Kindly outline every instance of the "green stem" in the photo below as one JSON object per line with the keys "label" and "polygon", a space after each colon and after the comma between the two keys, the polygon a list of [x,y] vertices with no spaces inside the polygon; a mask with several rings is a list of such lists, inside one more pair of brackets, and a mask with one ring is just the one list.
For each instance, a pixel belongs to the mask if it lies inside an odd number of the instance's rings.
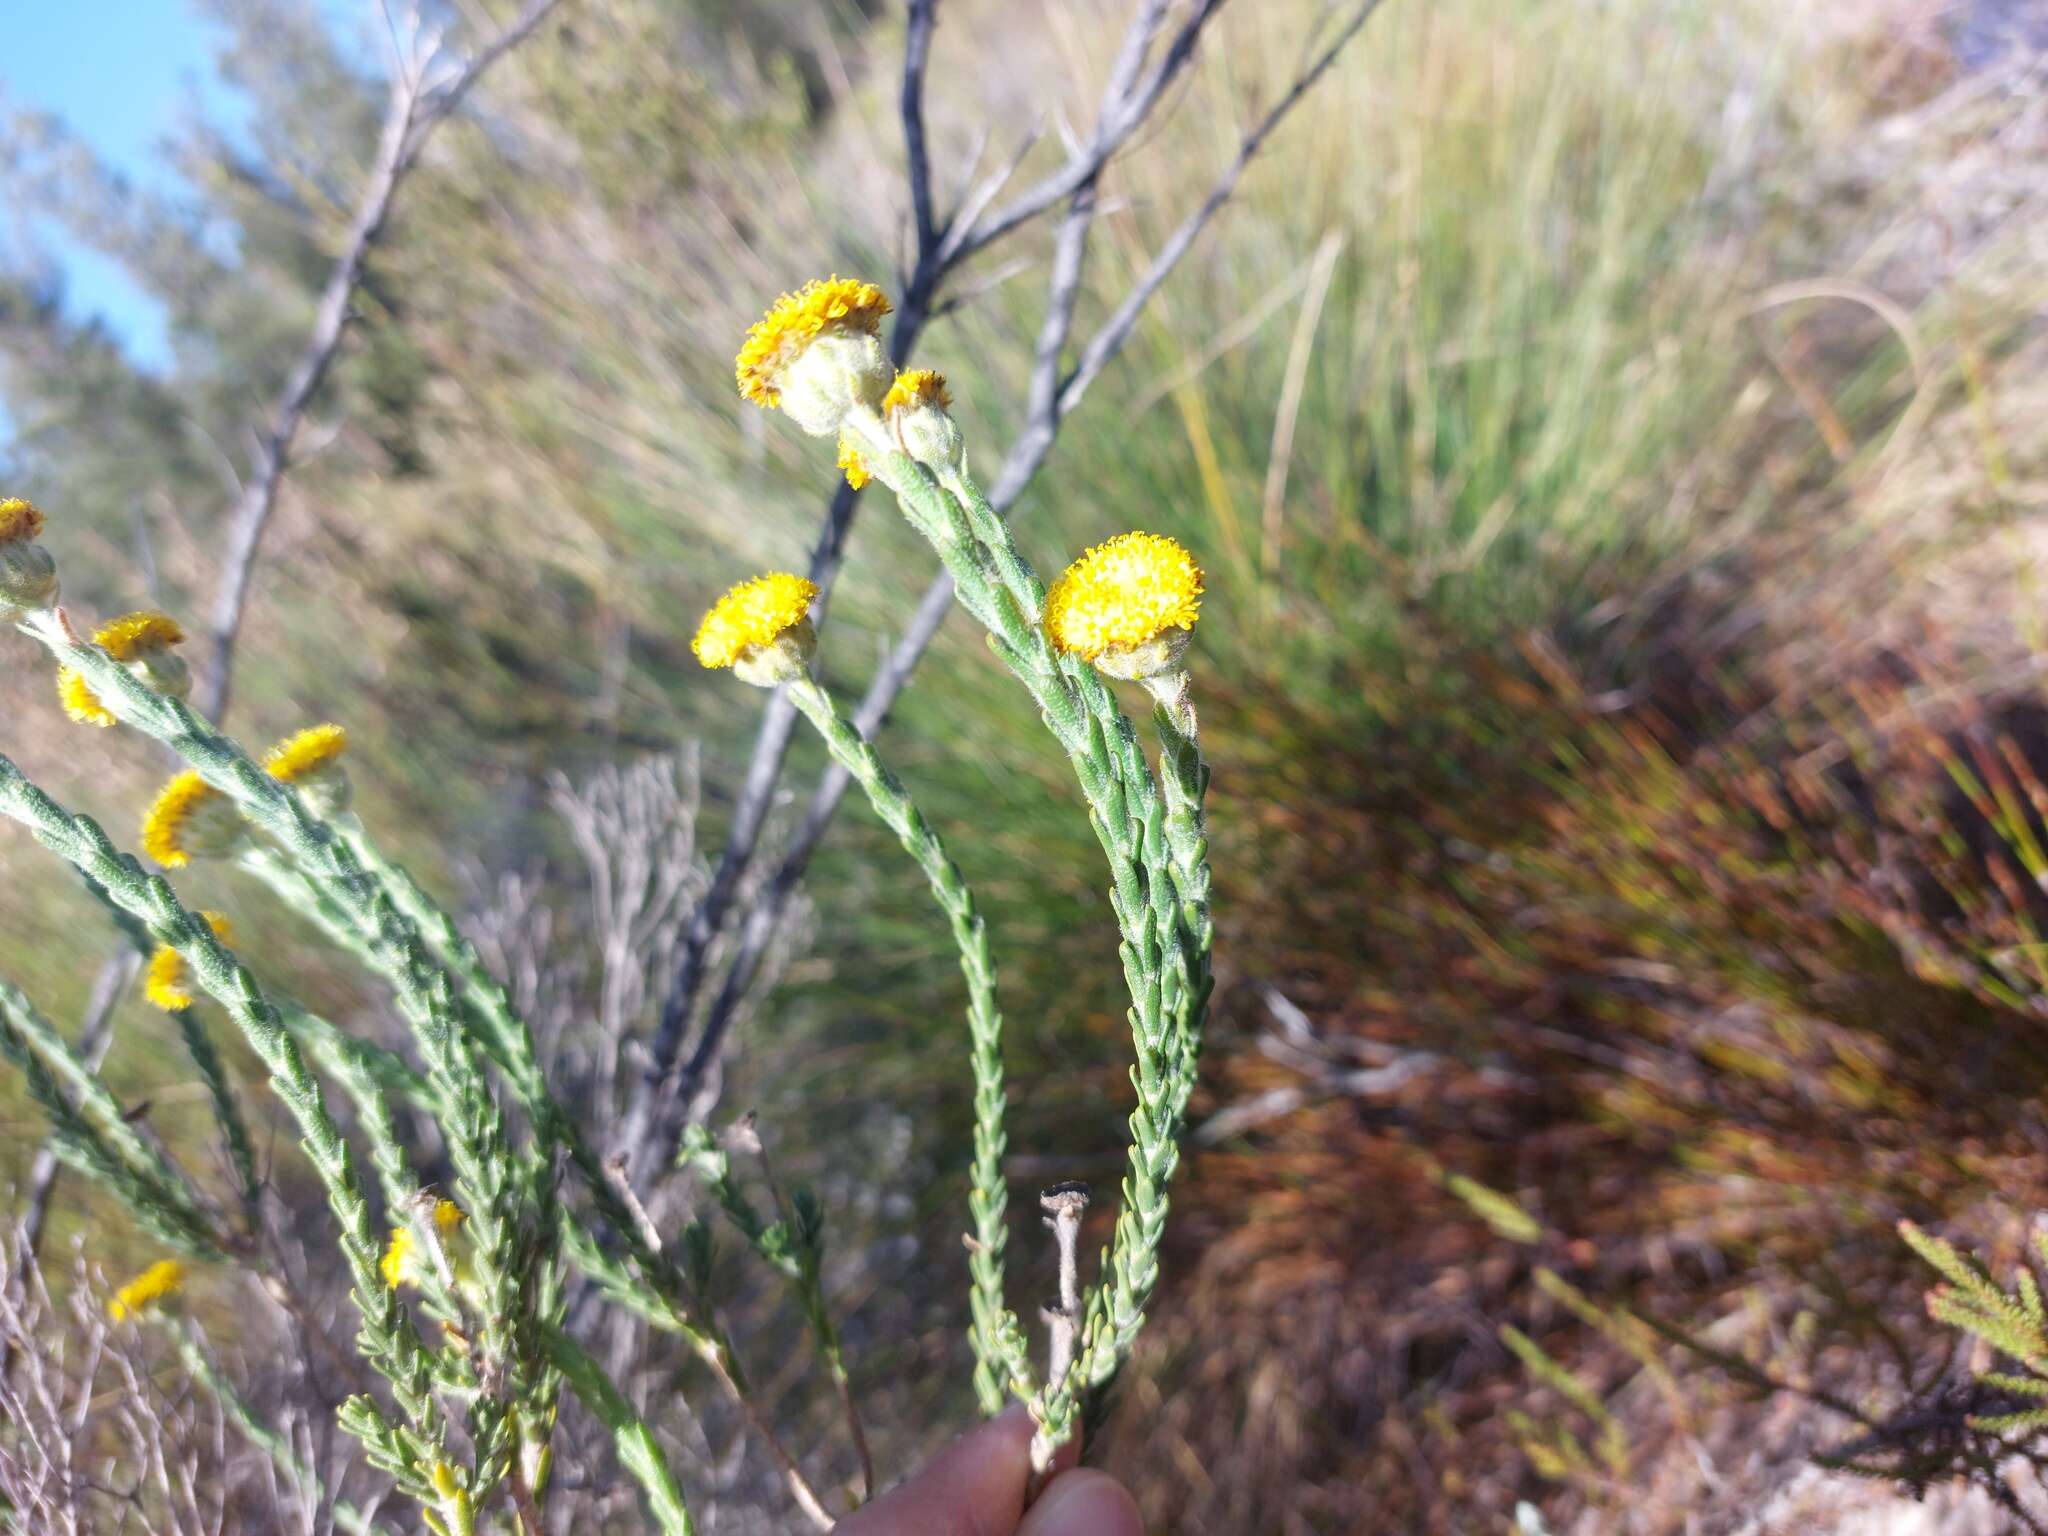
{"label": "green stem", "polygon": [[874,810],[923,870],[935,900],[948,919],[968,993],[968,1020],[974,1088],[974,1121],[970,1208],[975,1225],[969,1263],[973,1283],[970,1298],[977,1397],[985,1414],[998,1413],[1012,1390],[1028,1398],[1036,1392],[1021,1329],[1005,1298],[1004,1257],[1007,1240],[1007,1188],[1001,1166],[1007,1143],[1004,1122],[1006,1102],[1001,1046],[1002,1025],[987,931],[965,877],[895,775],[819,684],[805,679],[789,685],[789,698],[820,733],[831,755],[859,782]]}
{"label": "green stem", "polygon": [[11,761],[0,755],[0,812],[25,825],[39,842],[100,883],[117,905],[146,924],[153,938],[178,950],[202,986],[221,1003],[270,1072],[273,1089],[299,1124],[304,1148],[320,1180],[337,1224],[360,1318],[357,1347],[392,1384],[394,1397],[411,1426],[402,1448],[413,1466],[436,1453],[446,1437],[439,1408],[431,1396],[432,1360],[397,1297],[384,1286],[378,1268],[380,1248],[349,1146],[325,1108],[320,1091],[277,1012],[249,971],[219,941],[204,921],[181,905],[167,882],[147,874],[132,857],[119,852],[92,818],[70,814],[24,777]]}
{"label": "green stem", "polygon": [[1090,1291],[1076,1366],[1033,1404],[1041,1429],[1033,1451],[1042,1463],[1076,1430],[1080,1392],[1105,1385],[1131,1347],[1158,1279],[1158,1256],[1167,1214],[1167,1189],[1179,1160],[1179,1141],[1195,1065],[1193,1049],[1207,998],[1209,925],[1189,922],[1181,888],[1207,890],[1206,855],[1183,835],[1179,845],[1197,860],[1177,879],[1170,812],[1129,720],[1100,676],[1074,658],[1055,655],[1041,627],[1044,589],[1002,518],[963,469],[944,467],[936,477],[891,449],[884,431],[869,465],[901,498],[919,508],[912,521],[924,526],[951,526],[937,502],[953,506],[952,520],[965,519],[974,551],[938,545],[966,605],[989,625],[996,651],[1033,693],[1052,732],[1069,754],[1109,864],[1130,1008],[1136,1094],[1119,1217],[1101,1282]]}
{"label": "green stem", "polygon": [[[225,1245],[182,1172],[130,1126],[102,1082],[17,988],[0,980],[0,1054],[22,1073],[30,1095],[49,1121],[57,1155],[88,1180],[115,1194],[150,1234],[194,1258],[215,1262],[225,1257]],[[78,1090],[75,1098],[64,1091],[66,1081]]]}
{"label": "green stem", "polygon": [[693,1526],[684,1498],[654,1436],[620,1391],[586,1351],[558,1327],[551,1324],[543,1327],[542,1338],[550,1359],[589,1410],[610,1429],[620,1462],[639,1482],[659,1531],[665,1536],[691,1536]]}

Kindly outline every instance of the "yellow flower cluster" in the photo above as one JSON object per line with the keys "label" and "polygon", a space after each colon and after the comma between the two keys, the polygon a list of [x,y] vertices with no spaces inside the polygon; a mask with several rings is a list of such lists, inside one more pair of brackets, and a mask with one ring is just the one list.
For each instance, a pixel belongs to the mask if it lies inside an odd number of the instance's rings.
{"label": "yellow flower cluster", "polygon": [[[157,612],[139,611],[103,623],[93,634],[93,642],[108,652],[113,659],[124,664],[148,662],[154,658],[167,656],[170,648],[183,642],[185,635],[175,620]],[[116,719],[75,669],[66,666],[58,672],[58,693],[63,708],[73,721],[105,728],[116,724]]]}
{"label": "yellow flower cluster", "polygon": [[[168,945],[161,945],[153,952],[146,968],[144,982],[145,996],[152,1005],[167,1012],[175,1012],[192,1007],[195,1001],[191,986],[190,968],[183,954]],[[217,938],[224,943],[233,943],[233,927],[225,915],[208,909],[200,914]]]}
{"label": "yellow flower cluster", "polygon": [[49,552],[35,542],[45,526],[42,512],[31,503],[20,497],[0,497],[0,624],[16,622],[54,607],[61,587],[54,561]]}
{"label": "yellow flower cluster", "polygon": [[324,723],[300,731],[278,743],[265,754],[263,765],[271,775],[286,783],[295,783],[331,765],[347,749],[346,729],[338,724]]}
{"label": "yellow flower cluster", "polygon": [[[391,1228],[389,1241],[380,1262],[380,1271],[388,1288],[395,1291],[412,1279],[414,1259],[417,1243],[410,1225]],[[436,1202],[432,1218],[436,1230],[445,1240],[465,1219],[464,1213],[452,1200],[443,1199]]]}
{"label": "yellow flower cluster", "polygon": [[1197,619],[1205,577],[1188,551],[1171,537],[1131,531],[1094,546],[1065,570],[1046,595],[1045,628],[1056,649],[1092,662],[1107,653],[1139,647],[1174,629],[1190,629]]}
{"label": "yellow flower cluster", "polygon": [[166,1259],[153,1264],[120,1288],[108,1304],[109,1315],[116,1322],[126,1319],[151,1304],[177,1292],[181,1287],[184,1275],[184,1265],[175,1259]]}
{"label": "yellow flower cluster", "polygon": [[231,804],[223,793],[206,783],[196,770],[187,769],[174,776],[159,793],[145,817],[141,839],[145,855],[167,868],[184,868],[195,851],[205,856],[209,847],[193,848],[195,829],[210,831],[222,815],[233,815]]}
{"label": "yellow flower cluster", "polygon": [[944,375],[932,369],[914,369],[900,372],[883,400],[882,409],[885,414],[901,409],[908,409],[930,404],[941,409],[949,408],[952,402]]}
{"label": "yellow flower cluster", "polygon": [[706,668],[730,667],[751,649],[769,644],[804,620],[819,589],[809,579],[778,571],[740,583],[728,590],[704,617],[692,641],[693,653]]}
{"label": "yellow flower cluster", "polygon": [[839,444],[837,466],[844,474],[848,485],[857,492],[872,478],[857,448],[850,440],[842,438]]}
{"label": "yellow flower cluster", "polygon": [[9,497],[0,500],[0,544],[34,541],[41,533],[44,526],[44,515],[33,504],[23,498]]}
{"label": "yellow flower cluster", "polygon": [[781,403],[779,380],[782,371],[820,335],[833,331],[856,331],[872,336],[879,333],[881,320],[892,308],[880,289],[873,284],[834,276],[828,280],[813,280],[795,293],[785,293],[749,331],[736,358],[736,377],[740,394],[757,405],[772,409]]}

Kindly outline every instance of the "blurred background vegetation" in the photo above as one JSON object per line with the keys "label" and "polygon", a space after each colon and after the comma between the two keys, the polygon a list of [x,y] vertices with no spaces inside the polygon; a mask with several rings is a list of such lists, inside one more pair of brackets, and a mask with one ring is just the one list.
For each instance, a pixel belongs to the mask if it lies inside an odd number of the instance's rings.
{"label": "blurred background vegetation", "polygon": [[[1099,1448],[1170,1531],[1496,1530],[1527,1499],[1558,1529],[1715,1530],[1882,1494],[1804,1468],[1952,1379],[1899,1218],[2008,1254],[2048,1192],[2043,1120],[2048,719],[2040,627],[2048,404],[2048,121],[2028,7],[1873,0],[1810,8],[1724,0],[1390,0],[1161,295],[1014,515],[1041,569],[1127,525],[1180,536],[1210,571],[1196,674],[1215,777],[1220,999],[1160,1308]],[[663,750],[698,755],[701,851],[714,854],[757,702],[688,660],[694,616],[737,574],[802,559],[831,479],[827,457],[734,397],[729,357],[765,299],[817,272],[892,272],[903,212],[893,7],[776,0],[588,0],[502,69],[410,182],[258,576],[231,725],[254,741],[327,717],[350,727],[363,814],[433,884],[480,912],[516,877],[554,903],[572,945],[583,879],[546,784]],[[116,258],[169,308],[173,363],[140,370],[35,267],[0,273],[6,488],[44,506],[74,608],[202,610],[245,423],[292,363],[376,125],[374,52],[303,0],[214,0],[252,114],[233,134],[194,124],[172,148],[192,195],[156,196],[104,171],[60,123],[17,115],[0,144],[7,194]],[[818,1181],[841,1231],[837,1293],[886,1464],[900,1469],[969,1411],[962,1334],[966,1063],[956,972],[894,844],[855,806],[827,840],[801,945],[746,1025],[723,1104],[756,1111],[783,1164]],[[1092,841],[1061,767],[966,625],[950,625],[897,710],[886,746],[984,895],[1005,970],[1016,1192],[1071,1175],[1112,1185],[1121,1135],[1120,1004]],[[1120,292],[1291,70],[1316,0],[1233,5],[1166,120],[1108,179],[1096,282]],[[1093,98],[1116,8],[946,0],[932,71],[934,145],[949,191],[977,134],[998,145]],[[7,752],[69,802],[129,827],[164,766],[135,741],[66,725],[37,654],[17,644],[0,674]],[[999,267],[922,342],[987,463],[1020,409],[1041,284]],[[111,933],[14,828],[0,829],[5,967],[55,1018],[74,1018]],[[927,579],[923,547],[879,501],[865,507],[823,644],[827,681],[857,692]],[[377,1006],[290,922],[199,870],[185,886],[335,1019]],[[203,1104],[131,1001],[108,1070],[172,1141],[203,1125]],[[149,1256],[123,1218],[73,1194],[56,1229],[113,1270]],[[0,1184],[26,1169],[38,1124],[0,1089]],[[1049,1289],[1050,1254],[1019,1225],[1022,1279]],[[1636,1319],[1713,1341],[1719,1365]],[[1866,1422],[1801,1395],[1818,1382]]]}

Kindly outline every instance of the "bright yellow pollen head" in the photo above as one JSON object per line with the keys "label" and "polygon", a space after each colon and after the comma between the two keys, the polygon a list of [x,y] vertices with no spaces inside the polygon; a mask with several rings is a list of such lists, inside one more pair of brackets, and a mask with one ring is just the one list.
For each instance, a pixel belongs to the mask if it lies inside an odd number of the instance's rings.
{"label": "bright yellow pollen head", "polygon": [[913,369],[899,373],[883,401],[882,410],[886,414],[900,408],[910,408],[929,404],[941,409],[949,408],[952,402],[943,373],[930,369]]}
{"label": "bright yellow pollen head", "polygon": [[736,376],[740,395],[758,405],[773,409],[781,403],[778,380],[784,368],[820,335],[833,330],[859,331],[871,336],[879,334],[880,322],[892,307],[875,284],[834,276],[828,280],[813,280],[795,293],[785,293],[749,331],[736,358]]}
{"label": "bright yellow pollen head", "polygon": [[60,704],[69,718],[78,723],[106,728],[117,724],[116,718],[101,702],[81,673],[70,667],[62,667],[58,672],[57,685]]}
{"label": "bright yellow pollen head", "polygon": [[843,471],[848,485],[855,490],[861,489],[871,478],[856,446],[849,440],[842,438],[839,443],[837,467]]}
{"label": "bright yellow pollen head", "polygon": [[166,1259],[152,1265],[120,1288],[108,1304],[109,1315],[115,1321],[122,1321],[150,1304],[176,1292],[182,1285],[184,1266],[176,1259]]}
{"label": "bright yellow pollen head", "polygon": [[40,535],[44,526],[44,516],[32,503],[22,498],[0,498],[0,544],[32,541]]}
{"label": "bright yellow pollen head", "polygon": [[[182,954],[167,945],[162,945],[152,954],[145,973],[145,995],[152,1005],[169,1013],[193,1007],[196,998],[190,989],[190,970]],[[214,911],[205,911],[201,914],[217,938],[224,943],[232,943],[232,926],[224,914]]]}
{"label": "bright yellow pollen head", "polygon": [[347,745],[347,730],[338,724],[324,723],[300,731],[278,743],[264,756],[263,765],[271,775],[285,782],[294,782],[328,765],[341,756]]}
{"label": "bright yellow pollen head", "polygon": [[93,633],[93,641],[104,649],[117,661],[129,662],[147,650],[161,650],[182,643],[186,636],[176,621],[158,612],[139,611],[105,622]]}
{"label": "bright yellow pollen head", "polygon": [[[408,1224],[391,1228],[387,1246],[380,1260],[380,1271],[388,1289],[394,1290],[411,1281],[413,1260],[418,1247],[412,1228]],[[435,1203],[432,1216],[435,1231],[444,1239],[463,1223],[466,1215],[453,1200],[441,1199]]]}
{"label": "bright yellow pollen head", "polygon": [[791,573],[774,572],[735,585],[707,612],[692,642],[693,653],[706,668],[730,667],[751,649],[768,644],[803,621],[819,590],[814,582]]}
{"label": "bright yellow pollen head", "polygon": [[1169,629],[1190,629],[1198,617],[1205,576],[1186,549],[1170,537],[1131,531],[1092,548],[1067,568],[1049,590],[1045,608],[1045,629],[1056,649],[1092,661],[1108,652],[1144,645]]}
{"label": "bright yellow pollen head", "polygon": [[195,817],[226,804],[226,797],[204,781],[196,771],[187,769],[174,776],[161,791],[144,818],[141,842],[147,856],[167,868],[185,868],[194,850],[188,844]]}
{"label": "bright yellow pollen head", "polygon": [[389,1241],[380,1261],[380,1271],[388,1289],[396,1291],[405,1283],[407,1267],[415,1242],[409,1227],[400,1226],[391,1229]]}

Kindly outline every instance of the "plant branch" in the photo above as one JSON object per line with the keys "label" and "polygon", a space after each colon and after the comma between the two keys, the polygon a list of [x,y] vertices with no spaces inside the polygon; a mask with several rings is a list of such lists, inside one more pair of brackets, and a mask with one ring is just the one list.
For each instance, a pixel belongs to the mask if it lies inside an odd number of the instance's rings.
{"label": "plant branch", "polygon": [[309,406],[339,354],[369,257],[385,230],[399,189],[434,129],[454,111],[485,71],[537,29],[560,0],[530,0],[520,15],[448,82],[430,86],[422,59],[401,59],[394,71],[369,175],[322,289],[306,344],[256,434],[252,463],[227,522],[227,550],[209,620],[210,655],[199,691],[199,712],[214,722],[223,717],[230,700],[235,653],[258,557],[291,461],[292,448]]}

